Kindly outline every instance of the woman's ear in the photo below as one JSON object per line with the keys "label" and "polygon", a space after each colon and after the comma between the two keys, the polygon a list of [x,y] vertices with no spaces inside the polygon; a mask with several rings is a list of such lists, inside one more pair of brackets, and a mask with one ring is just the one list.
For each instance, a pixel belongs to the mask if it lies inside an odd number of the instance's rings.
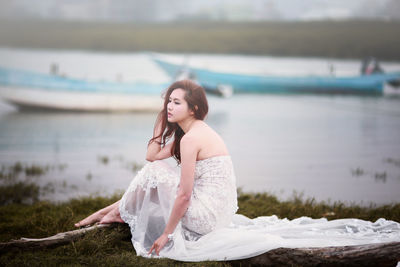
{"label": "woman's ear", "polygon": [[193,109],[190,110],[190,115],[194,115],[196,113],[194,112],[198,110],[198,106],[196,104]]}

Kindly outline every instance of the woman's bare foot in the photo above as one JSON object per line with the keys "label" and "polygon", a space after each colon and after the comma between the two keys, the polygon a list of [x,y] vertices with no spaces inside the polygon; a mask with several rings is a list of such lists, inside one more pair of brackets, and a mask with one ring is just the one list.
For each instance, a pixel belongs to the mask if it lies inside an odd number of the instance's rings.
{"label": "woman's bare foot", "polygon": [[124,223],[124,222],[120,216],[119,209],[120,208],[116,207],[113,209],[102,218],[99,223],[102,224],[108,224],[116,222],[120,223]]}
{"label": "woman's bare foot", "polygon": [[[96,212],[82,220],[75,224],[74,223],[75,227],[79,227],[86,226],[92,224],[101,220],[111,211],[116,208],[118,209],[119,203],[119,201],[116,202]],[[119,215],[119,210],[118,213]]]}
{"label": "woman's bare foot", "polygon": [[73,225],[76,227],[80,227],[89,225],[99,221],[104,217],[106,213],[105,214],[103,210],[100,210],[96,212],[82,220],[75,224]]}

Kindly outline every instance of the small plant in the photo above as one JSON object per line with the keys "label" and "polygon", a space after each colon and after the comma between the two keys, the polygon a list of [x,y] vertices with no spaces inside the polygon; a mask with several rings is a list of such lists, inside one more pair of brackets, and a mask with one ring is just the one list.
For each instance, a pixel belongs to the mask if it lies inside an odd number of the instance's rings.
{"label": "small plant", "polygon": [[381,181],[385,183],[386,182],[387,174],[385,170],[384,172],[380,173],[375,173],[375,180],[377,181]]}
{"label": "small plant", "polygon": [[137,172],[139,170],[143,168],[143,165],[136,162],[131,163],[129,164],[130,168],[133,172]]}
{"label": "small plant", "polygon": [[109,162],[109,158],[106,156],[99,156],[98,159],[102,164],[107,165]]}
{"label": "small plant", "polygon": [[359,167],[355,168],[357,169],[353,169],[351,170],[352,176],[361,176],[365,174],[365,171]]}
{"label": "small plant", "polygon": [[25,167],[25,172],[26,176],[39,176],[44,174],[48,171],[49,167],[47,166],[43,167],[35,165],[31,165],[30,167]]}
{"label": "small plant", "polygon": [[388,158],[383,161],[389,163],[396,165],[394,166],[400,167],[400,159]]}
{"label": "small plant", "polygon": [[11,168],[13,173],[15,174],[19,174],[23,169],[23,167],[21,163],[19,162],[15,163]]}

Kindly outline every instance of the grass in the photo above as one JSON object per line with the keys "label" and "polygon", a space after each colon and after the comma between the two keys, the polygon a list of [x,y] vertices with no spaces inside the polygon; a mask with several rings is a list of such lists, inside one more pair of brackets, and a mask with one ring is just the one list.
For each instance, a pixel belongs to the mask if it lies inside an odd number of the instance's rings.
{"label": "grass", "polygon": [[398,50],[400,43],[399,33],[400,21],[366,21],[354,20],[352,21],[323,21],[301,22],[239,22],[235,23],[219,22],[177,22],[161,24],[105,23],[46,21],[0,21],[0,46],[47,49],[69,49],[123,52],[130,51],[148,51],[182,53],[209,53],[287,56],[344,58],[352,58],[361,59],[367,56],[374,56],[382,60],[400,60],[400,54]]}
{"label": "grass", "polygon": [[266,193],[258,193],[252,194],[240,193],[238,198],[239,204],[239,213],[252,218],[264,215],[272,215],[274,214],[281,218],[285,218],[292,219],[304,216],[315,218],[327,217],[328,219],[355,218],[372,221],[375,221],[380,218],[384,218],[400,222],[400,203],[383,205],[379,206],[372,204],[368,206],[360,206],[355,204],[349,205],[339,201],[336,201],[332,203],[323,202],[318,202],[313,198],[304,199],[300,194],[294,194],[292,198],[286,201],[279,201],[276,196]]}
{"label": "grass", "polygon": [[[18,162],[12,165],[1,167],[0,176],[0,242],[5,242],[23,237],[40,238],[75,229],[73,224],[92,213],[120,199],[121,193],[110,197],[87,197],[60,203],[54,203],[46,201],[40,201],[40,196],[52,189],[47,186],[42,187],[36,184],[38,178],[50,170],[57,168],[65,168],[65,165],[55,166],[49,166],[29,165]],[[0,266],[80,266],[84,265],[93,266],[216,266],[231,266],[230,262],[212,262],[186,263],[178,262],[168,259],[148,259],[137,257],[130,241],[130,232],[128,226],[120,224],[116,228],[95,230],[78,241],[63,246],[33,251],[27,251],[13,250],[0,252]],[[304,199],[302,195],[294,193],[290,199],[283,201],[279,200],[277,196],[267,193],[245,193],[239,190],[238,195],[239,213],[252,218],[260,216],[276,215],[280,218],[294,219],[303,216],[315,218],[325,217],[329,219],[356,218],[372,221],[383,218],[400,222],[400,203],[379,206],[372,204],[368,206],[361,206],[354,204],[345,204],[341,202],[318,202],[312,198]],[[138,163],[128,163],[128,167],[134,171],[141,167]],[[97,157],[104,164],[110,163],[107,156]],[[388,161],[398,163],[392,159],[388,159]]]}
{"label": "grass", "polygon": [[[94,266],[221,266],[231,266],[229,262],[212,262],[186,263],[178,262],[168,259],[147,259],[136,256],[130,240],[130,233],[127,225],[119,225],[115,228],[98,230],[88,234],[77,242],[55,248],[43,249],[39,251],[23,251],[15,250],[6,252],[0,255],[0,266],[79,266],[83,265]],[[74,229],[73,223],[85,217],[95,211],[118,200],[122,195],[115,195],[111,197],[89,197],[78,199],[74,199],[64,203],[36,202],[31,205],[17,203],[0,206],[0,242],[4,242],[22,237],[43,237]],[[244,193],[239,190],[239,213],[252,217],[274,214],[281,218],[286,217],[290,219],[302,216],[308,216],[314,218],[319,218],[325,216],[329,219],[344,218],[357,218],[374,221],[381,217],[392,220],[400,221],[400,204],[395,204],[380,206],[371,205],[367,207],[362,207],[355,205],[346,205],[340,202],[331,203],[317,202],[313,199],[304,199],[299,195],[294,195],[291,200],[281,201],[275,196],[267,193]]]}
{"label": "grass", "polygon": [[38,179],[52,169],[58,168],[60,170],[64,169],[66,165],[51,166],[49,165],[43,166],[31,164],[32,165],[22,164],[21,162],[17,162],[10,166],[6,166],[2,165],[0,171],[0,205],[4,205],[16,203],[19,204],[31,204],[39,201],[41,195],[54,191],[54,186],[50,183],[42,187],[37,184]]}

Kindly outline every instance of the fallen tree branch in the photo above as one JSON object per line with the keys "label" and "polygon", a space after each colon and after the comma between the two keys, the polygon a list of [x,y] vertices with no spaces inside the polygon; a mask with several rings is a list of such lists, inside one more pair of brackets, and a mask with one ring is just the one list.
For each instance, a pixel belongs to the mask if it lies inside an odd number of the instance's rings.
{"label": "fallen tree branch", "polygon": [[[389,243],[381,243],[351,246],[307,248],[280,248],[269,251],[255,257],[228,262],[233,266],[329,266],[395,266],[400,260],[400,242],[391,242]],[[8,242],[0,243],[0,254],[15,248],[25,250],[37,249],[62,245],[75,241],[87,233],[97,229],[112,227],[117,224],[100,224],[89,227],[61,233],[49,237],[37,239],[29,238],[22,238]]]}
{"label": "fallen tree branch", "polygon": [[98,229],[111,227],[113,224],[99,224],[84,228],[56,234],[56,235],[44,238],[34,239],[36,238],[21,238],[17,240],[13,240],[9,242],[0,243],[0,253],[6,252],[11,249],[17,248],[25,250],[32,249],[36,249],[56,246],[65,244],[69,243],[78,239],[84,235],[88,232]]}
{"label": "fallen tree branch", "polygon": [[289,248],[280,248],[272,250],[252,258],[234,261],[230,262],[234,266],[314,266],[395,266],[400,260],[400,242],[391,242],[387,243],[381,243],[361,245],[333,247],[305,248],[297,248],[293,249]]}

